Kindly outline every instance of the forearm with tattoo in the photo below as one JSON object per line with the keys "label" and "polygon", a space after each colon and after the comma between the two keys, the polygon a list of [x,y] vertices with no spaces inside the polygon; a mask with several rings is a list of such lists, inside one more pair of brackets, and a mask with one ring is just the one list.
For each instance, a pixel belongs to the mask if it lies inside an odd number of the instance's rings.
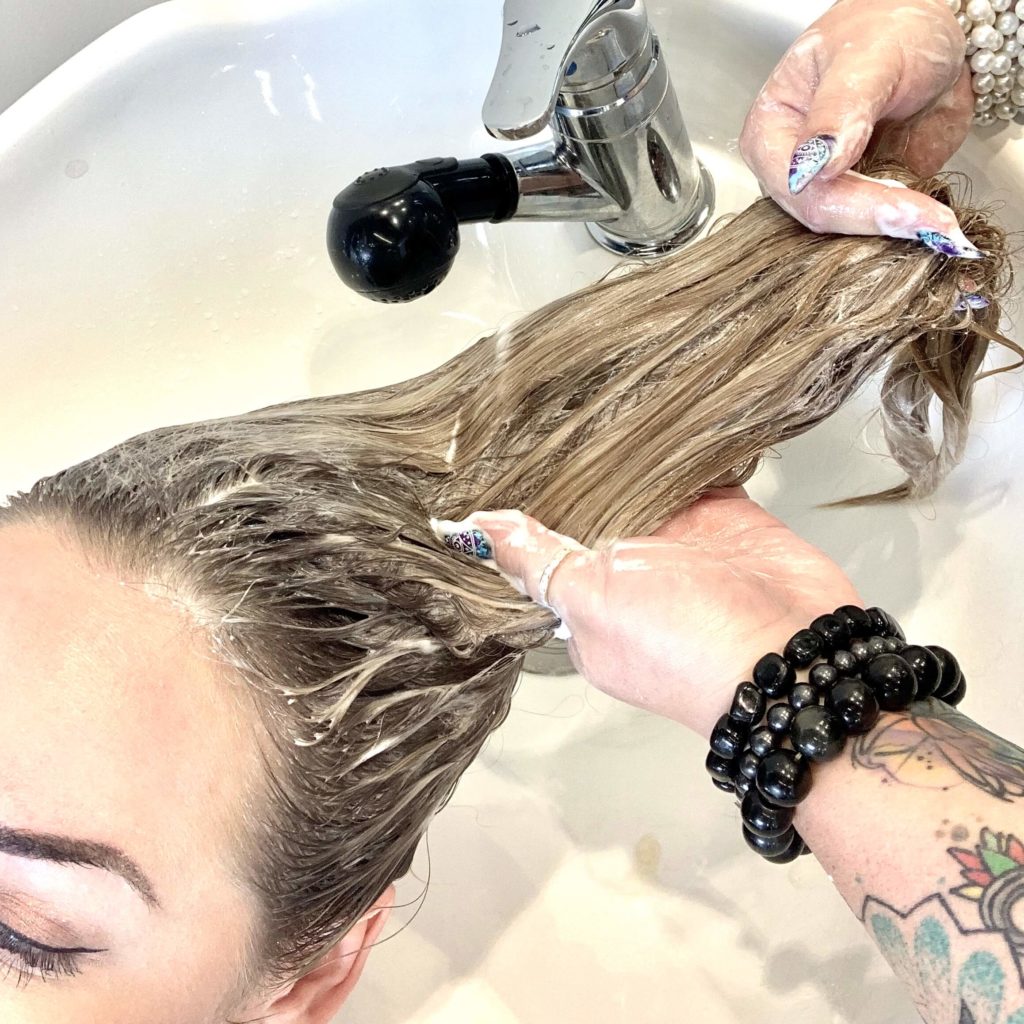
{"label": "forearm with tattoo", "polygon": [[[1024,752],[941,702],[929,700],[882,718],[874,730],[851,743],[840,761],[821,769],[822,793],[812,797],[800,829],[901,980],[927,1024],[1024,1024],[1024,843],[1017,836],[1024,836]],[[867,841],[873,830],[880,853]]]}

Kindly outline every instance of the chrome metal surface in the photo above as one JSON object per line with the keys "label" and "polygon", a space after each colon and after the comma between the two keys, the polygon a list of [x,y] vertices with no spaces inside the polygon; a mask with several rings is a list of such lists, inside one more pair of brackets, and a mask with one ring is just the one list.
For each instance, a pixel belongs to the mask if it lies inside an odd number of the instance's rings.
{"label": "chrome metal surface", "polygon": [[650,256],[666,253],[692,238],[708,221],[714,205],[714,187],[693,153],[661,46],[650,25],[643,0],[606,0],[551,4],[535,0],[506,0],[501,53],[483,112],[486,129],[497,138],[520,139],[551,127],[551,143],[512,153],[521,196],[517,218],[588,220],[593,238],[614,252]]}

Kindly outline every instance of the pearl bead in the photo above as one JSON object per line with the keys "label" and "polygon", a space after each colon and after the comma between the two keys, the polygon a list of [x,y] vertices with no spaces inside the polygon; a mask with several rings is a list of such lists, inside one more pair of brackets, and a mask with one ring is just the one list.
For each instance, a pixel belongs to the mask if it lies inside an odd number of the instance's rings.
{"label": "pearl bead", "polygon": [[993,91],[995,87],[995,80],[993,74],[987,73],[980,75],[974,75],[972,82],[972,87],[975,93],[979,95],[984,95]]}
{"label": "pearl bead", "polygon": [[978,50],[972,57],[970,63],[972,69],[975,73],[984,74],[991,71],[993,60],[996,58],[992,51],[986,50]]}
{"label": "pearl bead", "polygon": [[947,4],[951,11],[955,14],[959,12],[961,8],[961,0],[946,0]]}
{"label": "pearl bead", "polygon": [[992,60],[990,66],[987,70],[996,77],[1007,76],[1011,68],[1012,62],[1010,58],[1006,56],[1000,51],[992,56]]}
{"label": "pearl bead", "polygon": [[1017,84],[1024,86],[1024,65],[1017,72]]}
{"label": "pearl bead", "polygon": [[995,123],[997,119],[994,113],[987,111],[987,112],[977,115],[974,120],[976,124],[982,127],[988,127]]}
{"label": "pearl bead", "polygon": [[1003,101],[996,104],[994,108],[996,115],[999,119],[1008,121],[1013,119],[1016,115],[1017,111],[1017,106],[1007,101]]}
{"label": "pearl bead", "polygon": [[1014,0],[991,0],[992,9],[997,12],[1003,12],[1008,10],[1013,4]]}
{"label": "pearl bead", "polygon": [[1024,0],[1018,0],[1014,9],[1016,14],[1024,21]]}
{"label": "pearl bead", "polygon": [[1018,37],[1012,37],[1007,39],[999,53],[1008,57],[1013,61],[1019,58],[1024,47],[1024,33],[1018,32]]}
{"label": "pearl bead", "polygon": [[976,46],[968,39],[966,47],[965,52],[966,57],[969,58],[978,51],[978,47]]}
{"label": "pearl bead", "polygon": [[997,17],[994,27],[1005,36],[1015,35],[1016,31],[1020,24],[1020,20],[1016,14],[1012,12],[1006,11]]}
{"label": "pearl bead", "polygon": [[1008,75],[994,76],[994,92],[998,95],[1007,95],[1013,86],[1013,81],[1012,76]]}
{"label": "pearl bead", "polygon": [[976,114],[980,114],[985,112],[991,108],[995,102],[994,98],[991,94],[981,95],[976,97],[974,109]]}
{"label": "pearl bead", "polygon": [[1016,35],[1016,39],[1018,43],[1024,45],[1024,23],[1018,29]]}
{"label": "pearl bead", "polygon": [[994,27],[987,25],[979,25],[972,30],[970,36],[970,41],[980,49],[986,49],[996,51],[1002,47],[1004,40],[1003,36]]}
{"label": "pearl bead", "polygon": [[1018,86],[1011,90],[1010,97],[1010,101],[1019,107],[1024,107],[1024,87]]}
{"label": "pearl bead", "polygon": [[955,19],[965,35],[969,36],[973,28],[974,23],[971,20],[966,14],[961,12],[955,15]]}
{"label": "pearl bead", "polygon": [[987,21],[990,16],[994,22],[995,16],[993,5],[989,0],[969,0],[964,10],[968,17],[973,21],[977,23],[992,23]]}

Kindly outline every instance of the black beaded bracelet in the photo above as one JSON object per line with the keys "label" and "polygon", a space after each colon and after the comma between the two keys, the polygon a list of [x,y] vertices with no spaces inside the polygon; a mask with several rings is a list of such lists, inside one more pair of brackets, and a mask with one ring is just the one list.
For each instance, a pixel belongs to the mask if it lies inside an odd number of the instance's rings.
{"label": "black beaded bracelet", "polygon": [[[819,617],[789,640],[781,654],[767,653],[754,665],[752,680],[738,685],[730,710],[719,719],[712,733],[706,767],[716,787],[739,797],[746,844],[773,863],[788,863],[809,850],[793,826],[796,805],[807,795],[811,784],[809,764],[833,760],[842,752],[847,736],[870,731],[882,710],[902,710],[913,701],[934,697],[955,707],[966,693],[966,682],[955,658],[943,647],[908,645],[899,624],[880,608],[863,609],[848,605]],[[808,669],[806,681],[797,680],[797,670]]]}

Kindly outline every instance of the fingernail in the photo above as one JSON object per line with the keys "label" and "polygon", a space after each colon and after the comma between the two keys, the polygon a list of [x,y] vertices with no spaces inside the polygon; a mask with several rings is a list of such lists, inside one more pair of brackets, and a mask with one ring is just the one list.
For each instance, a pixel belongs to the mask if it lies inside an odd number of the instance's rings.
{"label": "fingernail", "polygon": [[432,518],[430,522],[431,528],[437,538],[452,551],[494,564],[494,547],[493,542],[486,532],[482,530],[469,519],[461,521],[438,520]]}
{"label": "fingernail", "polygon": [[961,295],[956,302],[954,308],[954,312],[964,312],[968,310],[982,310],[986,308],[990,305],[990,301],[982,295],[970,293]]}
{"label": "fingernail", "polygon": [[952,237],[944,233],[928,229],[922,229],[917,231],[917,237],[922,243],[941,255],[953,258],[974,259],[984,258],[985,254],[966,239],[962,232],[957,232],[958,237]]}
{"label": "fingernail", "polygon": [[789,176],[789,189],[791,194],[799,194],[830,161],[833,155],[837,141],[833,135],[815,135],[799,146],[792,155]]}

